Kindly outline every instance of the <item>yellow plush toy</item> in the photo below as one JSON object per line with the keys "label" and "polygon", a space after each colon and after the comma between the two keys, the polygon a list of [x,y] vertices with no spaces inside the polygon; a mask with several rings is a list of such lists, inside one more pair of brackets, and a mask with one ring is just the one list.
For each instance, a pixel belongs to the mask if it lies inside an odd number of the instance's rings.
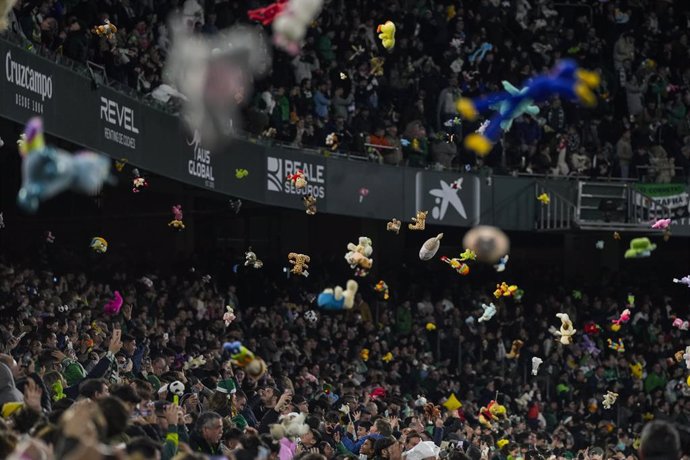
{"label": "yellow plush toy", "polygon": [[391,21],[387,21],[387,22],[378,26],[377,31],[379,39],[381,39],[383,47],[388,50],[391,50],[395,45],[395,38],[396,28],[395,24]]}
{"label": "yellow plush toy", "polygon": [[499,404],[493,399],[487,406],[480,409],[479,416],[479,422],[484,426],[490,429],[494,429],[494,422],[507,419],[506,409],[505,406]]}

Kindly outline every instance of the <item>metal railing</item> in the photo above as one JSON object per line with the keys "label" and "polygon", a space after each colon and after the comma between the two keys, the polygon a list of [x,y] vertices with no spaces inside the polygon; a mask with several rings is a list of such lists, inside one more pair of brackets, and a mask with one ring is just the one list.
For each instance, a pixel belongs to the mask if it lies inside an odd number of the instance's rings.
{"label": "metal railing", "polygon": [[543,231],[561,231],[571,229],[575,219],[576,205],[558,193],[550,189],[540,182],[535,182],[535,199],[544,193],[548,195],[550,199],[549,204],[538,204],[539,208],[536,224],[536,229]]}
{"label": "metal railing", "polygon": [[672,217],[672,211],[667,207],[656,203],[653,198],[646,195],[632,187],[628,187],[628,223],[639,224],[647,224],[659,219],[667,219]]}

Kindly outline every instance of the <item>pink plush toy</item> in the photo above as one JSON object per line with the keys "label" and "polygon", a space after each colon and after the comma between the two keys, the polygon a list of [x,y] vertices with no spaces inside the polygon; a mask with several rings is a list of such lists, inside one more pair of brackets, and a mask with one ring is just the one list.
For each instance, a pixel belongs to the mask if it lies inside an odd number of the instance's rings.
{"label": "pink plush toy", "polygon": [[679,318],[675,318],[673,322],[672,326],[681,330],[686,330],[690,329],[690,323]]}
{"label": "pink plush toy", "polygon": [[659,229],[664,230],[668,228],[669,227],[671,223],[671,219],[658,219],[652,226],[653,229]]}
{"label": "pink plush toy", "polygon": [[628,322],[630,319],[630,315],[631,313],[629,309],[625,309],[622,314],[621,314],[619,319],[615,319],[611,321],[614,324],[620,325],[620,324]]}
{"label": "pink plush toy", "polygon": [[104,313],[107,315],[113,316],[118,314],[123,304],[123,299],[119,291],[114,291],[114,298],[104,305]]}

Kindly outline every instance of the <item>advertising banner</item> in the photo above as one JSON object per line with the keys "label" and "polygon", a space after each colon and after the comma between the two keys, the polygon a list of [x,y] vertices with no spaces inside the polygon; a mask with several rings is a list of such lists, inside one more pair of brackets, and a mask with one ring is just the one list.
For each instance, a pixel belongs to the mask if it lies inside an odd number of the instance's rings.
{"label": "advertising banner", "polygon": [[480,181],[478,176],[405,169],[405,203],[406,222],[419,211],[427,211],[427,223],[433,224],[470,227],[479,223],[481,210],[480,195]]}
{"label": "advertising banner", "polygon": [[[277,147],[269,150],[265,156],[265,201],[273,205],[300,209],[304,208],[302,198],[307,195],[313,195],[317,200],[317,208],[325,211],[329,197],[329,184],[327,184],[327,160],[323,157],[303,153],[298,150]],[[299,170],[303,171],[308,184],[305,188],[297,189],[293,183],[287,179],[288,175],[294,174]]]}
{"label": "advertising banner", "polygon": [[658,184],[654,183],[644,184],[635,184],[635,189],[651,199],[651,203],[638,195],[638,201],[637,205],[644,206],[649,208],[655,205],[669,208],[672,214],[674,221],[678,219],[683,219],[686,225],[689,214],[689,197],[686,184],[674,183],[676,184]]}

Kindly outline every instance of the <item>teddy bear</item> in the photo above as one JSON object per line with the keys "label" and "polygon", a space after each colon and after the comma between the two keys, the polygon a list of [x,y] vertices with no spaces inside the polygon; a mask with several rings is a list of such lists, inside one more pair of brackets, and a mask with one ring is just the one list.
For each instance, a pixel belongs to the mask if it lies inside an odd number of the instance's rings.
{"label": "teddy bear", "polygon": [[611,391],[606,391],[608,392],[604,395],[603,402],[603,407],[608,410],[615,402],[619,394]]}
{"label": "teddy bear", "polygon": [[572,337],[576,331],[573,327],[572,322],[567,314],[563,313],[559,313],[556,315],[561,321],[561,326],[559,331],[554,331],[554,335],[561,338],[559,340],[563,345],[568,345],[572,343]]}
{"label": "teddy bear", "polygon": [[395,218],[392,219],[392,220],[387,223],[387,231],[391,231],[397,233],[395,234],[399,234],[400,229],[401,225],[401,221]]}
{"label": "teddy bear", "polygon": [[367,275],[372,266],[373,261],[370,257],[373,251],[372,242],[370,238],[361,236],[358,241],[358,244],[348,243],[347,248],[349,252],[345,254],[345,259],[352,269],[355,269],[355,276],[359,276],[362,277]]}
{"label": "teddy bear", "polygon": [[255,253],[253,252],[251,247],[249,247],[249,249],[245,254],[245,261],[244,265],[246,266],[250,266],[255,269],[259,269],[263,267],[263,262],[259,259],[257,257]]}
{"label": "teddy bear", "polygon": [[308,184],[304,174],[304,170],[298,169],[294,174],[290,174],[287,176],[287,180],[292,182],[296,189],[301,189],[305,188]]}
{"label": "teddy bear", "polygon": [[506,358],[511,359],[517,359],[520,355],[520,350],[524,344],[523,340],[519,340],[514,340],[512,343],[510,352],[506,355]]}
{"label": "teddy bear", "polygon": [[317,200],[312,194],[303,197],[303,199],[304,207],[305,205],[306,210],[305,212],[309,215],[315,215],[317,211],[316,204]]}
{"label": "teddy bear", "polygon": [[306,418],[306,414],[293,412],[279,417],[279,423],[270,425],[270,433],[274,440],[278,441],[284,438],[296,439],[310,431],[310,427],[305,422]]}
{"label": "teddy bear", "polygon": [[354,304],[354,299],[358,289],[358,283],[353,280],[348,280],[346,284],[346,290],[337,285],[334,289],[328,288],[318,295],[317,302],[318,306],[327,310],[335,310],[352,309]]}
{"label": "teddy bear", "polygon": [[429,211],[417,211],[416,216],[412,218],[413,224],[408,224],[408,228],[411,230],[425,230],[425,222],[428,212]]}
{"label": "teddy bear", "polygon": [[104,36],[108,39],[111,39],[117,32],[118,28],[107,19],[105,19],[104,24],[94,27],[93,32],[94,33],[99,36]]}
{"label": "teddy bear", "polygon": [[308,264],[310,263],[310,257],[307,255],[290,252],[288,256],[289,261],[293,266],[291,273],[307,277],[309,276],[307,269],[309,268]]}
{"label": "teddy bear", "polygon": [[493,430],[494,428],[493,422],[507,419],[506,409],[505,406],[498,404],[495,400],[491,400],[486,407],[481,407],[479,414],[479,423],[488,428]]}

